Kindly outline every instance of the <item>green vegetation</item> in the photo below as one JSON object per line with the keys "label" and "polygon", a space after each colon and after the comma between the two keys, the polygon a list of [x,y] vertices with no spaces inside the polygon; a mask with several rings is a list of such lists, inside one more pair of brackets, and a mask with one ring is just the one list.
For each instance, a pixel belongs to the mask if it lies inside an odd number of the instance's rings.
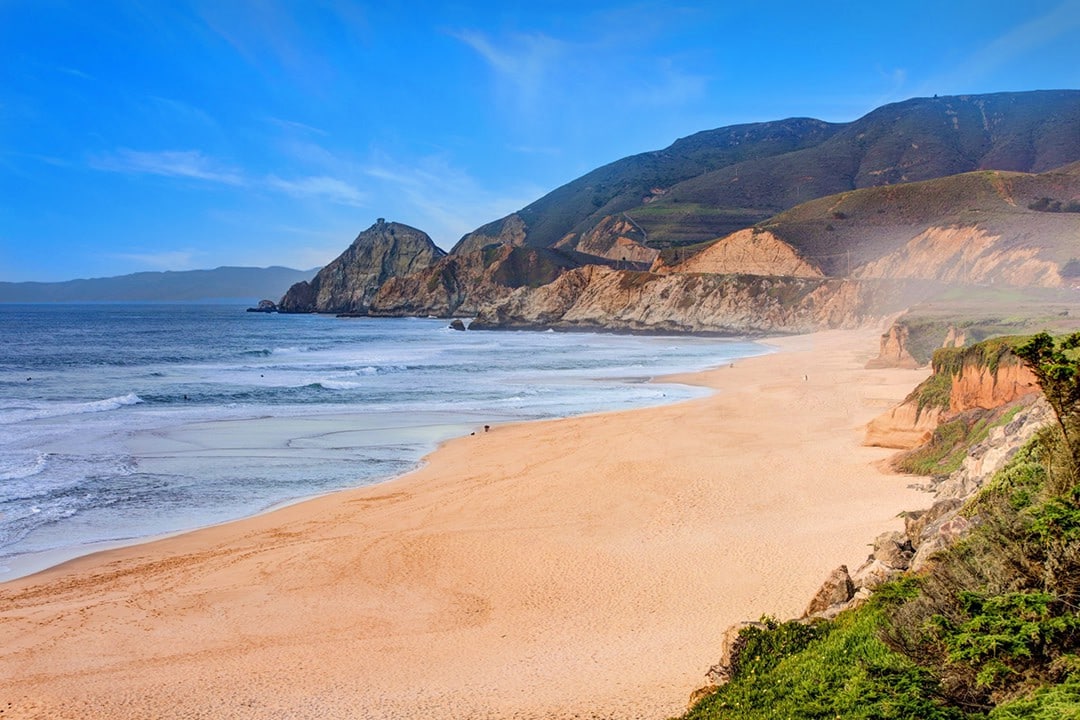
{"label": "green vegetation", "polygon": [[1080,201],[1073,200],[1065,201],[1056,200],[1049,197],[1044,196],[1037,199],[1028,205],[1029,209],[1042,212],[1071,212],[1080,213]]}
{"label": "green vegetation", "polygon": [[919,475],[934,476],[946,476],[959,469],[971,446],[985,439],[989,431],[989,423],[983,417],[971,425],[966,418],[961,417],[942,424],[936,428],[930,441],[923,446],[908,453],[895,462],[894,468],[902,472]]}
{"label": "green vegetation", "polygon": [[973,446],[986,440],[992,428],[1008,425],[1023,406],[1016,404],[1001,411],[991,411],[973,410],[938,426],[927,443],[900,456],[892,466],[897,470],[911,474],[940,477],[947,476],[959,469]]}
{"label": "green vegetation", "polygon": [[1074,465],[1080,469],[1080,331],[1056,340],[1046,333],[1040,333],[1016,349],[1016,354],[1025,361],[1037,377],[1044,394],[1053,409],[1066,444],[1069,448]]}
{"label": "green vegetation", "polygon": [[900,593],[879,592],[872,602],[831,622],[803,625],[797,622],[778,623],[766,620],[766,627],[744,629],[739,637],[747,641],[739,651],[732,680],[683,716],[688,720],[799,720],[845,718],[861,719],[922,718],[927,720],[961,718],[963,714],[937,700],[937,684],[931,675],[901,654],[890,649],[879,637],[884,618]]}
{"label": "green vegetation", "polygon": [[662,203],[652,203],[635,208],[626,213],[639,227],[643,228],[649,238],[648,245],[657,249],[680,248],[706,243],[734,232],[754,225],[769,217],[769,213],[756,208],[722,207],[699,203],[670,201]]}
{"label": "green vegetation", "polygon": [[[732,652],[731,681],[703,700],[684,717],[696,720],[755,720],[759,718],[951,718],[967,720],[1044,720],[1080,717],[1080,473],[1070,433],[1080,430],[1080,333],[1060,340],[1037,336],[1016,350],[1043,382],[1059,422],[1044,429],[960,511],[970,530],[964,538],[937,554],[927,571],[881,586],[868,603],[831,621],[812,624],[770,622],[743,630]],[[985,348],[983,358],[989,362],[994,353]]]}

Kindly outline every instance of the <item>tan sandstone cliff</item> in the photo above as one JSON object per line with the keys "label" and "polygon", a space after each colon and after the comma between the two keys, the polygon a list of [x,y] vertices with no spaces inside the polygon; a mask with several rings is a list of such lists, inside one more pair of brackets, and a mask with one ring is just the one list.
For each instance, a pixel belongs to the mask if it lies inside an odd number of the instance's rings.
{"label": "tan sandstone cliff", "polygon": [[749,274],[756,275],[818,278],[824,276],[821,270],[802,257],[795,248],[768,231],[755,228],[747,228],[724,237],[688,259],[674,265],[667,265],[660,261],[653,265],[653,271],[663,274],[680,273]]}
{"label": "tan sandstone cliff", "polygon": [[935,354],[933,375],[912,392],[900,405],[874,419],[867,426],[864,444],[905,450],[917,447],[929,441],[934,431],[941,423],[974,409],[993,410],[1038,393],[1039,387],[1036,378],[1023,362],[1004,347],[991,346],[993,354],[988,357],[981,345],[973,348],[961,348]]}
{"label": "tan sandstone cliff", "polygon": [[482,309],[471,327],[551,327],[567,329],[607,329],[655,332],[696,332],[734,334],[806,332],[821,328],[852,327],[898,309],[901,295],[895,285],[859,282],[836,278],[810,278],[678,273],[663,275],[645,272],[620,271],[602,266],[587,266],[566,272],[550,285],[516,290],[499,303]]}
{"label": "tan sandstone cliff", "polygon": [[564,237],[556,244],[557,248],[572,250],[588,255],[630,265],[649,266],[659,257],[659,251],[644,245],[641,241],[644,237],[643,232],[625,215],[605,217],[590,230],[581,234],[571,233]]}

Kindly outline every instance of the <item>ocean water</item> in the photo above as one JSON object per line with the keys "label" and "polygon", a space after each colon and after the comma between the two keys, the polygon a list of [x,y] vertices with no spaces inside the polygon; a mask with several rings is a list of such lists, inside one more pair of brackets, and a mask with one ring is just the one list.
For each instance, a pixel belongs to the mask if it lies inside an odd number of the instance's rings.
{"label": "ocean water", "polygon": [[449,329],[445,321],[424,319],[341,319],[327,316],[254,314],[236,306],[124,305],[0,305],[0,581],[100,548],[248,516],[290,501],[388,479],[410,470],[442,440],[481,430],[484,425],[652,405],[700,396],[700,388],[644,382],[658,375],[715,366],[767,351],[752,342],[706,338],[539,332],[462,332]]}

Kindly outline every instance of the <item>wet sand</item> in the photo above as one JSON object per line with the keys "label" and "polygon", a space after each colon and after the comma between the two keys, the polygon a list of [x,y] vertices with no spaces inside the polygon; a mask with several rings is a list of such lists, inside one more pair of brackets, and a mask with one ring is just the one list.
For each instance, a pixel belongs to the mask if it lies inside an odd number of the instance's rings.
{"label": "wet sand", "polygon": [[876,533],[901,526],[897,513],[929,504],[929,497],[908,488],[909,478],[882,474],[873,466],[891,451],[860,446],[864,424],[906,395],[926,372],[862,369],[876,349],[877,333],[865,330],[822,333],[774,341],[780,352],[679,379],[716,389],[711,397],[662,407],[508,426],[447,442],[417,472],[377,486],[329,495],[260,516],[137,546],[101,552],[0,586],[0,718],[663,718],[679,712],[718,655],[721,635],[731,623],[767,614],[796,616],[831,568],[861,564]]}

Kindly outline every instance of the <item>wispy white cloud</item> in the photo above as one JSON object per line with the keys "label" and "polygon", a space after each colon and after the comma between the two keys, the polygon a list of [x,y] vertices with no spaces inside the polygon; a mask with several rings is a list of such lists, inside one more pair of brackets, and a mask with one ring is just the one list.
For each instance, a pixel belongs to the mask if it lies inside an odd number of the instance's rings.
{"label": "wispy white cloud", "polygon": [[272,188],[298,198],[312,198],[325,199],[343,205],[355,207],[365,207],[367,199],[366,194],[354,186],[342,180],[326,176],[313,176],[287,180],[271,175],[267,180],[267,184]]}
{"label": "wispy white cloud", "polygon": [[85,80],[91,80],[95,79],[93,76],[79,69],[63,66],[57,66],[56,69],[62,73]]}
{"label": "wispy white cloud", "polygon": [[463,235],[492,220],[506,215],[524,206],[544,192],[538,187],[524,186],[496,191],[484,187],[467,172],[453,165],[443,156],[431,156],[405,164],[379,153],[364,169],[366,175],[381,182],[385,189],[402,197],[400,205],[416,217],[401,220],[413,223],[429,232],[437,244],[447,250]]}
{"label": "wispy white cloud", "polygon": [[323,136],[329,135],[325,130],[301,122],[270,116],[267,118],[267,121],[279,127],[289,131],[299,131],[304,133],[315,134]]}
{"label": "wispy white cloud", "polygon": [[95,169],[111,172],[134,174],[146,174],[193,179],[238,186],[246,184],[243,175],[236,169],[226,166],[196,150],[146,152],[122,148],[113,152],[90,157],[90,165]]}
{"label": "wispy white cloud", "polygon": [[552,79],[562,73],[570,45],[564,41],[539,33],[509,35],[498,42],[484,33],[474,30],[462,30],[449,34],[473,49],[493,71],[501,88],[513,97],[519,108],[530,109],[536,106],[543,98]]}
{"label": "wispy white cloud", "polygon": [[148,110],[162,122],[177,124],[200,126],[207,128],[218,128],[219,124],[212,116],[203,109],[177,99],[158,96],[147,96]]}
{"label": "wispy white cloud", "polygon": [[368,195],[349,180],[327,174],[312,175],[288,178],[273,174],[261,178],[255,177],[241,169],[229,166],[196,150],[147,152],[122,148],[113,152],[90,157],[90,167],[104,171],[131,174],[144,174],[201,181],[228,186],[270,190],[296,199],[321,201],[352,207],[365,207],[368,203]]}
{"label": "wispy white cloud", "polygon": [[173,250],[173,251],[113,253],[111,257],[128,262],[134,263],[139,266],[152,269],[171,270],[194,269],[193,261],[197,253],[187,250]]}

